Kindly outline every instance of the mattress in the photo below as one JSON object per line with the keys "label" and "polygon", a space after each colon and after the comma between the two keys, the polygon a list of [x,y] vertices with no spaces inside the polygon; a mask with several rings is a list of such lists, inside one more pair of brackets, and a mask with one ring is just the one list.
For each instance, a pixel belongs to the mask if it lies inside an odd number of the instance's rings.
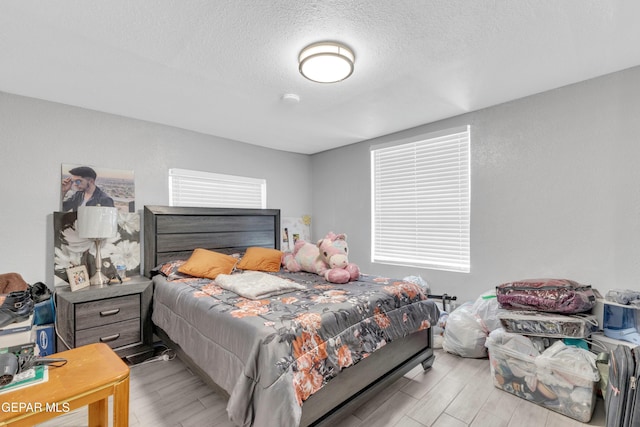
{"label": "mattress", "polygon": [[249,426],[299,425],[303,401],[320,389],[343,369],[354,365],[387,343],[437,324],[439,311],[434,301],[427,299],[427,290],[416,284],[387,278],[363,275],[359,281],[341,285],[327,283],[318,275],[306,273],[274,273],[278,276],[304,285],[305,289],[261,299],[249,299],[224,289],[209,279],[185,278],[170,280],[160,275],[155,276],[153,321],[194,360],[206,374],[230,395],[227,410],[232,423]]}

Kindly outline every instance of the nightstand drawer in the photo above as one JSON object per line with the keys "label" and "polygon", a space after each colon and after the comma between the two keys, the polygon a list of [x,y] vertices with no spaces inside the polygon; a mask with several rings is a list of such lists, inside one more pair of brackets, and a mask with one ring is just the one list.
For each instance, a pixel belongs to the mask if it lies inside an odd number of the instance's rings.
{"label": "nightstand drawer", "polygon": [[121,357],[135,356],[152,352],[153,336],[151,318],[151,305],[153,285],[150,279],[134,275],[123,283],[100,287],[93,286],[74,292],[67,286],[56,290],[56,332],[59,349],[63,350],[101,341],[106,343]]}
{"label": "nightstand drawer", "polygon": [[78,331],[136,318],[140,318],[140,298],[138,294],[124,296],[76,304],[75,308],[76,312],[76,330]]}
{"label": "nightstand drawer", "polygon": [[75,345],[76,347],[92,343],[103,342],[114,348],[141,342],[141,326],[139,318],[88,329],[80,330],[76,331],[76,340]]}

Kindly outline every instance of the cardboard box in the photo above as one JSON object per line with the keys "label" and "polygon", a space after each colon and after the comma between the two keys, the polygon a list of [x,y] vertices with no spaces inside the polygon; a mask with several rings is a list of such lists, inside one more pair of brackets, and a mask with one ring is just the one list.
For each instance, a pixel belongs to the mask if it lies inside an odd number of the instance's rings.
{"label": "cardboard box", "polygon": [[12,347],[31,342],[31,335],[33,315],[31,315],[28,320],[22,321],[24,322],[13,323],[2,328],[0,328],[0,348]]}
{"label": "cardboard box", "polygon": [[34,326],[31,333],[31,341],[35,343],[35,354],[40,357],[53,355],[56,351],[56,342],[55,325],[53,324]]}
{"label": "cardboard box", "polygon": [[32,327],[33,318],[33,314],[31,314],[28,319],[21,322],[12,323],[0,329],[0,336],[17,333],[26,331],[30,331]]}

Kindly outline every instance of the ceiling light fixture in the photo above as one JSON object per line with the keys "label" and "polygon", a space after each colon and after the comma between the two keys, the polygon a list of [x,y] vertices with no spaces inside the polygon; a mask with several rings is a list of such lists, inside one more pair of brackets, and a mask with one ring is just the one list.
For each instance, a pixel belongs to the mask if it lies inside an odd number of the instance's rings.
{"label": "ceiling light fixture", "polygon": [[332,83],[342,81],[351,75],[354,69],[355,56],[349,48],[339,43],[333,42],[321,42],[309,45],[302,50],[299,55],[299,71],[303,76],[312,81],[322,83]]}

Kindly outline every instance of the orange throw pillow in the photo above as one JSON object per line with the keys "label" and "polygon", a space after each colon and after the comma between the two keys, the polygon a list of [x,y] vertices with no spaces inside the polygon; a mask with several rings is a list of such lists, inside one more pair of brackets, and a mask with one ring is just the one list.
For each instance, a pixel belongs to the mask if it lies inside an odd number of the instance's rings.
{"label": "orange throw pillow", "polygon": [[191,275],[191,276],[215,279],[218,274],[230,274],[233,270],[238,260],[232,256],[200,248],[196,248],[193,252],[189,259],[178,270],[179,272]]}
{"label": "orange throw pillow", "polygon": [[280,250],[261,247],[249,247],[246,251],[237,266],[238,269],[271,272],[276,272],[280,271],[282,253]]}

